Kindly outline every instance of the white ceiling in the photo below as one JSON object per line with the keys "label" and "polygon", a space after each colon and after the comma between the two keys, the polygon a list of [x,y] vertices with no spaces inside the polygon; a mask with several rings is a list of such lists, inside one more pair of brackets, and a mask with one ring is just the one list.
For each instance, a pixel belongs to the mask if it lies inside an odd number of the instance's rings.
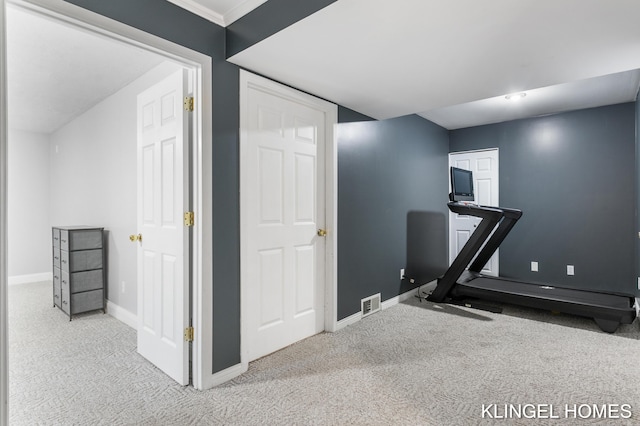
{"label": "white ceiling", "polygon": [[[415,113],[451,129],[567,110],[635,100],[639,79],[638,72],[626,72],[640,68],[640,1],[636,0],[483,0],[339,0],[329,6],[231,58],[234,63],[378,119],[384,119]],[[514,109],[508,109],[504,95],[523,91],[532,91]]]}
{"label": "white ceiling", "polygon": [[55,22],[13,6],[8,6],[7,14],[8,121],[10,128],[49,134],[122,88],[163,61],[162,57],[148,53],[143,50]]}
{"label": "white ceiling", "polygon": [[[634,101],[640,84],[640,24],[640,1],[636,0],[428,0],[339,0],[329,6],[230,58],[230,62],[375,118],[382,119],[416,113],[449,129],[454,129],[583,108]],[[12,127],[36,127],[37,131],[50,132],[159,63],[160,58],[91,34],[78,35],[77,31],[52,22],[39,20],[8,7],[8,25],[9,120]],[[227,25],[262,4],[266,0],[167,0],[221,25]],[[528,95],[516,103],[504,100],[505,94],[526,91]]]}

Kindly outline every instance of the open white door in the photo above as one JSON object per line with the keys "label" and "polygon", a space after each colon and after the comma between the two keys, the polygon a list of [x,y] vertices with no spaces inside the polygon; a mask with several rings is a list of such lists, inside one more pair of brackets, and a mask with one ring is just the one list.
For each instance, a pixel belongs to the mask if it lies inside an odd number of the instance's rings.
{"label": "open white door", "polygon": [[186,386],[189,382],[189,347],[184,338],[184,329],[189,326],[189,232],[183,221],[183,214],[188,208],[188,191],[184,191],[184,183],[188,181],[188,126],[187,113],[183,107],[184,98],[187,92],[188,70],[181,70],[144,92],[138,96],[138,221],[138,271],[137,336],[138,352],[180,384]]}

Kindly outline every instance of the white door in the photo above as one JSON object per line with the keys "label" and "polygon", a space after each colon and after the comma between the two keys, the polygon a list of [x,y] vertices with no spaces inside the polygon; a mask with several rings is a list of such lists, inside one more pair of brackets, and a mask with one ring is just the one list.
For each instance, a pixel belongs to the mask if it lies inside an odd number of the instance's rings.
{"label": "white door", "polygon": [[[473,172],[474,184],[475,203],[484,206],[499,206],[499,154],[498,149],[453,153],[449,154],[449,165]],[[449,212],[449,263],[451,264],[481,220],[475,217],[460,215]],[[482,270],[483,274],[495,276],[499,275],[498,251],[497,250]]]}
{"label": "white door", "polygon": [[138,321],[137,336],[138,352],[183,386],[189,383],[188,358],[188,344],[184,339],[184,329],[188,326],[189,308],[188,228],[184,224],[183,214],[187,210],[189,191],[183,187],[188,181],[188,122],[183,104],[187,88],[188,70],[180,70],[138,96],[138,232],[142,239],[138,243],[138,294],[137,315]]}
{"label": "white door", "polygon": [[325,227],[325,112],[304,101],[305,95],[287,88],[271,82],[269,90],[249,84],[242,99],[245,118],[241,152],[242,230],[242,277],[244,346],[247,362],[266,355],[324,330],[325,238],[317,231]]}

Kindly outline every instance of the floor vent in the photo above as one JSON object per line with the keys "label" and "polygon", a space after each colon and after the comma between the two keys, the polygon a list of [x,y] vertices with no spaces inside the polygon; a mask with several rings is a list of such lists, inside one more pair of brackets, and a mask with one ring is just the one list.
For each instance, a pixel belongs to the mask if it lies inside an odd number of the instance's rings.
{"label": "floor vent", "polygon": [[379,292],[378,294],[371,296],[361,300],[361,309],[362,317],[364,317],[381,310],[381,295]]}

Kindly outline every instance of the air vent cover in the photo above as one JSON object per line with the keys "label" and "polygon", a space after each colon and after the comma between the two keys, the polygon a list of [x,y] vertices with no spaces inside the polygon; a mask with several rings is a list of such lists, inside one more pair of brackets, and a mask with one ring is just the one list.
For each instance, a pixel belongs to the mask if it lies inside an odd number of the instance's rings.
{"label": "air vent cover", "polygon": [[361,300],[361,309],[362,317],[364,317],[381,310],[381,295],[379,292],[378,294],[371,296]]}

